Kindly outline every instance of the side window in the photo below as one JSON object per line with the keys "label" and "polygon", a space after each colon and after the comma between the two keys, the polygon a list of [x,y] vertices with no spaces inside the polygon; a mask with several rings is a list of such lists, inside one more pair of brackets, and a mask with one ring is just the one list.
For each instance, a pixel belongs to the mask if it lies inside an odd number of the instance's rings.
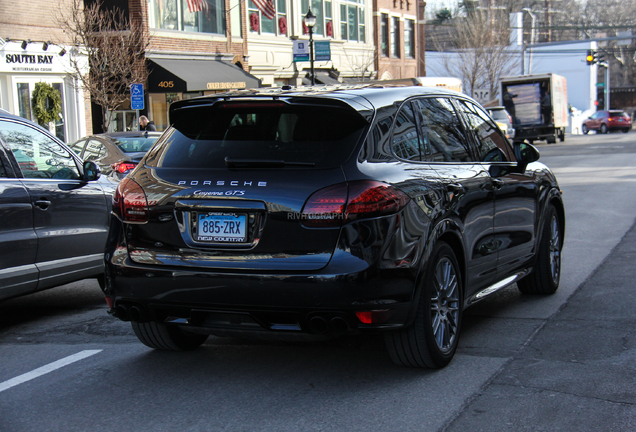
{"label": "side window", "polygon": [[417,126],[414,113],[410,102],[406,102],[400,109],[397,115],[393,133],[392,148],[395,155],[402,159],[413,161],[423,161],[422,144],[417,130]]}
{"label": "side window", "polygon": [[414,102],[419,118],[420,128],[425,156],[425,160],[433,162],[471,162],[469,147],[460,124],[458,116],[449,100],[445,98],[424,98]]}
{"label": "side window", "polygon": [[86,161],[93,161],[100,158],[100,157],[104,156],[105,152],[105,145],[98,140],[90,139],[87,144],[84,152],[83,159]]}
{"label": "side window", "polygon": [[470,102],[458,100],[460,108],[465,114],[470,127],[477,141],[477,148],[479,161],[486,162],[503,162],[513,160],[512,155],[512,151],[506,139],[499,130],[494,122],[483,109]]}
{"label": "side window", "polygon": [[7,173],[3,161],[4,157],[0,150],[0,178],[7,178]]}
{"label": "side window", "polygon": [[1,122],[0,133],[11,150],[18,164],[23,176],[27,178],[79,179],[80,175],[74,159],[69,152],[45,134],[26,125],[10,122]]}

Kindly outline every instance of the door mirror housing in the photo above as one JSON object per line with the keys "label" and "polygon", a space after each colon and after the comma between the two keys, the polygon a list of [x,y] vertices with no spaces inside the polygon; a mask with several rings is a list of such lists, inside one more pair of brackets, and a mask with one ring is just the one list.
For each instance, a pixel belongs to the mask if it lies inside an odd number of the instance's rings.
{"label": "door mirror housing", "polygon": [[521,172],[524,172],[528,164],[539,160],[540,156],[540,152],[536,147],[531,144],[524,142],[514,144],[514,149],[515,157],[518,163],[518,167]]}
{"label": "door mirror housing", "polygon": [[100,170],[96,164],[92,161],[85,161],[83,164],[83,181],[86,182],[93,181],[99,179],[101,174]]}

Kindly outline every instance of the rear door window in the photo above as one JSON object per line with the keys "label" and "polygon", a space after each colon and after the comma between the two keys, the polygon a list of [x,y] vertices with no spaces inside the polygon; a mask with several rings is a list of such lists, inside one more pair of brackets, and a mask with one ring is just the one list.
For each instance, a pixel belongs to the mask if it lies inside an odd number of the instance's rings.
{"label": "rear door window", "polygon": [[414,101],[417,113],[425,156],[425,160],[432,162],[468,162],[472,160],[468,144],[456,112],[450,101],[445,98],[424,98]]}
{"label": "rear door window", "polygon": [[504,162],[513,160],[512,151],[506,139],[495,124],[483,109],[468,101],[460,100],[458,102],[460,109],[465,115],[470,129],[471,129],[476,140],[479,160],[483,162]]}
{"label": "rear door window", "polygon": [[146,161],[149,166],[166,167],[209,168],[226,168],[231,160],[246,165],[280,167],[326,168],[341,165],[351,154],[367,127],[366,120],[355,111],[337,106],[296,105],[272,102],[252,102],[220,102],[213,106],[186,108],[171,113],[173,127],[165,136],[160,147],[151,153]]}
{"label": "rear door window", "polygon": [[411,161],[420,161],[424,160],[424,153],[421,138],[418,133],[415,117],[411,102],[406,102],[401,108],[397,115],[393,133],[392,148],[395,155],[399,158]]}

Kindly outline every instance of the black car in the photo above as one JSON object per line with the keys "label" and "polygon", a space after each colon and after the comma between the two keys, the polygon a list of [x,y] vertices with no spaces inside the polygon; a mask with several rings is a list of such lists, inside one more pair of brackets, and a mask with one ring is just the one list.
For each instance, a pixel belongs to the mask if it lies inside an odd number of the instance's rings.
{"label": "black car", "polygon": [[32,122],[8,113],[0,112],[0,213],[3,219],[0,228],[0,300],[49,288],[81,279],[93,277],[102,277],[104,269],[103,254],[108,228],[108,218],[114,186],[101,182],[98,167],[92,162],[82,162],[80,158],[49,132]]}
{"label": "black car", "polygon": [[561,192],[552,171],[538,161],[539,152],[529,144],[510,145],[489,115],[474,100],[455,92],[431,88],[364,86],[230,93],[176,102],[169,109],[172,124],[132,174],[121,182],[114,198],[109,239],[106,250],[106,296],[113,315],[131,322],[138,339],[151,348],[186,351],[202,344],[209,334],[232,335],[239,332],[293,334],[335,335],[382,330],[392,360],[404,366],[439,368],[445,366],[456,352],[464,308],[515,281],[523,293],[552,294],[558,287],[565,218]]}
{"label": "black car", "polygon": [[161,132],[135,131],[128,131],[124,132],[112,132],[92,135],[83,138],[68,146],[84,160],[94,161],[100,169],[102,174],[117,182],[124,178],[129,172],[133,170],[146,153],[160,136]]}

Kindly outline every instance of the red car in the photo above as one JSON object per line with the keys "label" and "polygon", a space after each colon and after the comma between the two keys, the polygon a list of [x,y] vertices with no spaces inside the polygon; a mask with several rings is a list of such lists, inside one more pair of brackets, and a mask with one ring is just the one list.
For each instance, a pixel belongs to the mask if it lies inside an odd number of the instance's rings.
{"label": "red car", "polygon": [[620,130],[627,134],[631,129],[631,118],[628,114],[621,110],[604,110],[595,112],[593,115],[583,122],[582,131],[585,135],[591,130],[595,130],[599,133],[606,133],[613,130]]}

